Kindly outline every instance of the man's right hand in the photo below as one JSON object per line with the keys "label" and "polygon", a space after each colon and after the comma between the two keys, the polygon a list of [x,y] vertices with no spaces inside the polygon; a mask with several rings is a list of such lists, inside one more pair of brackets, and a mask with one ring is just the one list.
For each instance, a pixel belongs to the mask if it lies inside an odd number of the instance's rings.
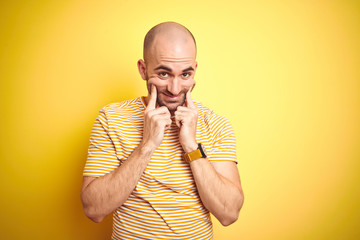
{"label": "man's right hand", "polygon": [[151,87],[150,99],[144,112],[144,119],[143,138],[141,144],[144,147],[148,147],[154,151],[161,143],[163,139],[165,130],[171,125],[171,115],[167,107],[163,106],[159,107],[156,106],[157,94],[157,90],[153,84]]}
{"label": "man's right hand", "polygon": [[[86,215],[95,222],[100,222],[109,214],[113,212],[127,200],[133,191],[142,175],[153,153],[163,140],[165,130],[171,123],[171,116],[169,110],[165,107],[157,107],[156,102],[157,96],[156,87],[152,86],[148,104],[145,110],[144,117],[143,139],[139,146],[135,148],[126,160],[113,171],[100,177],[84,177],[81,197]],[[109,138],[108,144],[112,144]],[[115,150],[114,155],[116,156]]]}

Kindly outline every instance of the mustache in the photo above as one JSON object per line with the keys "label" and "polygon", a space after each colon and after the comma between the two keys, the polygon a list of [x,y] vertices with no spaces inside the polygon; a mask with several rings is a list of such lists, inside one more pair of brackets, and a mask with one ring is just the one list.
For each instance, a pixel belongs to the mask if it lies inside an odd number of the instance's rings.
{"label": "mustache", "polygon": [[160,92],[170,96],[178,96],[184,94],[186,94],[188,90],[183,90],[177,94],[176,95],[167,90],[162,91]]}

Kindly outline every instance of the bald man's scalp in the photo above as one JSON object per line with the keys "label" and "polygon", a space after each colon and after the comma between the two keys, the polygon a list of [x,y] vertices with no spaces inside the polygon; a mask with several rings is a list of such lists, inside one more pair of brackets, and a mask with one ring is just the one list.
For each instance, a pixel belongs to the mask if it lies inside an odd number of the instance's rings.
{"label": "bald man's scalp", "polygon": [[170,37],[175,37],[179,41],[182,37],[184,41],[187,41],[187,38],[190,36],[193,41],[195,46],[195,51],[196,49],[196,42],[194,37],[192,33],[184,26],[178,23],[174,22],[165,22],[157,25],[150,29],[146,35],[144,40],[143,55],[144,61],[147,62],[149,52],[156,37],[162,34],[167,36]]}

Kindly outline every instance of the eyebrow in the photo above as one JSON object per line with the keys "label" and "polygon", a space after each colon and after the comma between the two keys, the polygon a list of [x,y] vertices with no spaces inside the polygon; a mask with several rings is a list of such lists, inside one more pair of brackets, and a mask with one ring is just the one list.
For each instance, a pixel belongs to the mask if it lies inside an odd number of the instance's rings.
{"label": "eyebrow", "polygon": [[[172,69],[163,65],[161,65],[157,67],[153,70],[158,70],[160,69],[165,70],[169,72],[172,72]],[[194,68],[190,66],[191,67],[189,67],[185,69],[181,71],[183,72],[194,71]]]}
{"label": "eyebrow", "polygon": [[194,71],[194,68],[193,67],[189,67],[183,70],[181,71],[183,72]]}
{"label": "eyebrow", "polygon": [[157,70],[161,69],[171,72],[173,71],[169,68],[165,66],[161,65],[157,67],[153,70]]}

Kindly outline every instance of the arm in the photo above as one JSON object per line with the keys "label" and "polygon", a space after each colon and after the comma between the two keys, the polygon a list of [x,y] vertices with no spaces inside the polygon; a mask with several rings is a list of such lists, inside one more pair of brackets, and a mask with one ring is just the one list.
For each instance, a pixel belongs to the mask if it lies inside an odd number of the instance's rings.
{"label": "arm", "polygon": [[[219,220],[222,225],[227,226],[231,224],[237,220],[241,208],[243,204],[244,198],[243,192],[237,167],[235,162],[231,161],[219,161],[211,162],[206,158],[201,158],[190,162],[190,167],[202,202],[207,209]],[[191,148],[185,146],[186,152],[191,152],[197,149],[197,145],[195,145]]]}
{"label": "arm", "polygon": [[81,197],[85,214],[92,220],[95,222],[100,222],[109,214],[125,202],[137,184],[151,157],[153,150],[139,145],[131,154],[127,160],[120,166],[113,171],[105,175],[98,178],[92,177],[83,177],[83,184],[81,193]]}
{"label": "arm", "polygon": [[[239,175],[235,162],[229,161],[215,161],[210,163],[208,159],[202,158],[190,162],[190,165],[200,198],[205,207],[225,226],[229,225],[237,220],[239,212],[243,204],[244,198]],[[190,96],[190,91],[187,92],[186,99],[186,106],[179,106],[175,114],[175,121],[180,129],[179,140],[185,152],[191,152],[197,149],[196,137],[197,111],[196,107],[193,103]]]}
{"label": "arm", "polygon": [[[85,213],[89,218],[95,222],[101,222],[105,217],[123,204],[136,186],[152,155],[156,148],[161,144],[164,134],[165,128],[171,124],[170,113],[166,107],[162,107],[156,108],[156,88],[153,86],[148,105],[144,113],[144,127],[142,140],[138,147],[137,146],[124,163],[111,172],[103,176],[97,178],[93,177],[84,177],[82,186],[81,197]],[[109,150],[105,146],[100,146],[102,156],[115,155],[114,149]],[[110,147],[112,143],[105,132],[100,142],[106,142]]]}
{"label": "arm", "polygon": [[227,161],[210,163],[207,159],[202,158],[197,160],[192,161],[190,165],[200,197],[205,207],[219,220],[222,225],[226,226],[231,224],[237,220],[239,212],[243,204],[244,198],[237,167],[235,162]]}

